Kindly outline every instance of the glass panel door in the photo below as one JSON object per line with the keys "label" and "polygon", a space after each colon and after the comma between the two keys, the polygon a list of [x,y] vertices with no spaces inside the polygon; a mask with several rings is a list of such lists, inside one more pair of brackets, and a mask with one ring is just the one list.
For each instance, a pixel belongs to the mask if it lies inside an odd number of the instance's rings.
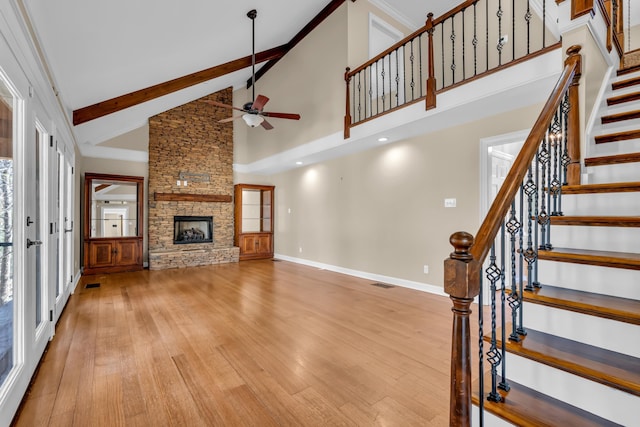
{"label": "glass panel door", "polygon": [[13,353],[14,343],[14,282],[13,234],[14,226],[13,216],[14,212],[14,190],[13,179],[14,175],[13,162],[13,141],[14,113],[17,100],[12,94],[0,75],[0,387],[3,383],[14,365]]}

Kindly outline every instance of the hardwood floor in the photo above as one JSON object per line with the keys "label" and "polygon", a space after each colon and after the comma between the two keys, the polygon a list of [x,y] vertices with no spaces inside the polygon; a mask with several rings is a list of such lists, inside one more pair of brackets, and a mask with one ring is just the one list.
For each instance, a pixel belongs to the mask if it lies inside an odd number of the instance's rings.
{"label": "hardwood floor", "polygon": [[[265,260],[178,270],[150,271],[83,277],[61,318],[33,386],[14,424],[18,426],[363,426],[444,426],[448,424],[451,315],[450,299],[400,287],[388,289],[372,286],[370,281],[290,263]],[[99,288],[84,289],[86,283],[101,283]]]}

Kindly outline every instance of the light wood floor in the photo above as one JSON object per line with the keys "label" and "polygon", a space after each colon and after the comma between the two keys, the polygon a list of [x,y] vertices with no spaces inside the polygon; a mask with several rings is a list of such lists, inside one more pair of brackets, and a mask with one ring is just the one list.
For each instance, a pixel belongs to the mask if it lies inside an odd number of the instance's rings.
{"label": "light wood floor", "polygon": [[[266,260],[178,270],[150,271],[84,277],[67,305],[34,384],[16,421],[16,426],[348,426],[444,426],[448,424],[451,315],[450,299],[399,287],[388,289],[371,286],[372,282],[291,263]],[[100,282],[98,289],[85,289],[85,283]]]}

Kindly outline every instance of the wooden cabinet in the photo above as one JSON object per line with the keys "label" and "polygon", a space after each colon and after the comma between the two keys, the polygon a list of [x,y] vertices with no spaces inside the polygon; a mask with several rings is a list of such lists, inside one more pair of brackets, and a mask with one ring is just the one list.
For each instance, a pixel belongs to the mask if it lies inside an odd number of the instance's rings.
{"label": "wooden cabinet", "polygon": [[234,244],[240,248],[240,260],[268,258],[273,257],[273,226],[274,186],[243,184],[236,184],[235,189],[235,231]]}
{"label": "wooden cabinet", "polygon": [[143,266],[142,256],[143,246],[142,224],[143,192],[143,178],[139,177],[85,173],[83,232],[84,236],[83,253],[84,274],[93,274],[141,270]]}

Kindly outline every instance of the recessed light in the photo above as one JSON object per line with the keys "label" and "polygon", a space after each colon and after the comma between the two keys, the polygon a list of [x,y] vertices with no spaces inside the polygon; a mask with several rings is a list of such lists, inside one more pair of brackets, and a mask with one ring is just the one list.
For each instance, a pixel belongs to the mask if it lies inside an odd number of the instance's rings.
{"label": "recessed light", "polygon": [[387,142],[388,140],[388,138],[386,137],[380,137],[379,139],[378,137],[378,142]]}
{"label": "recessed light", "polygon": [[304,163],[302,161],[298,161],[297,160],[296,165],[301,165]]}

